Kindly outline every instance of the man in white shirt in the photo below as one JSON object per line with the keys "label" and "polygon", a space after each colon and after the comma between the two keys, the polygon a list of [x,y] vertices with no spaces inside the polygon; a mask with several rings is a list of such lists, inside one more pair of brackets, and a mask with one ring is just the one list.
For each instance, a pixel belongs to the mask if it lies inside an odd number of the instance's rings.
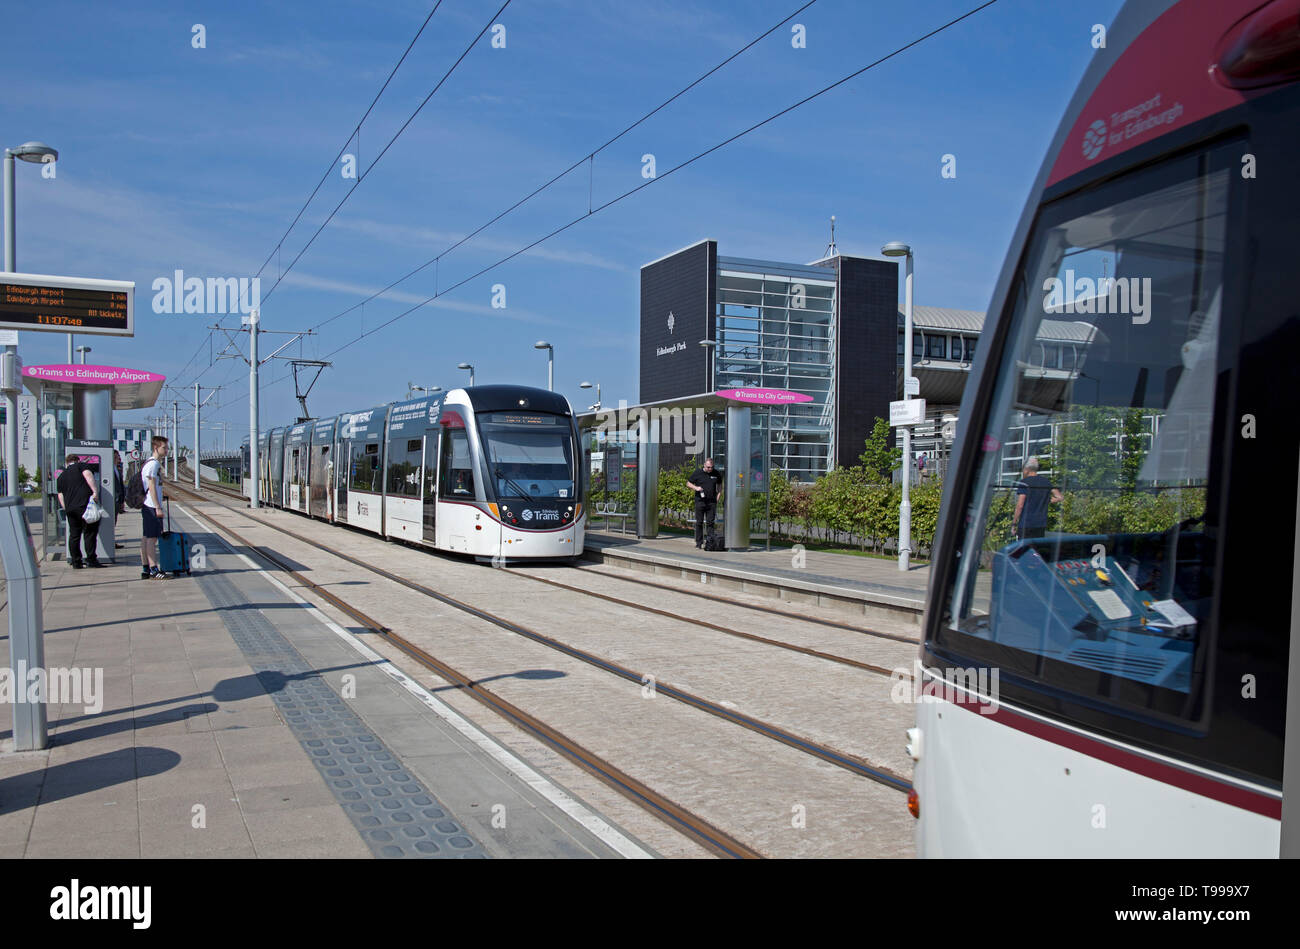
{"label": "man in white shirt", "polygon": [[162,502],[164,498],[161,488],[163,464],[168,452],[168,438],[161,436],[154,436],[151,443],[152,455],[142,468],[140,474],[143,483],[144,495],[142,510],[143,525],[141,550],[142,558],[142,579],[168,579],[169,575],[161,570],[158,557],[158,538],[163,534]]}

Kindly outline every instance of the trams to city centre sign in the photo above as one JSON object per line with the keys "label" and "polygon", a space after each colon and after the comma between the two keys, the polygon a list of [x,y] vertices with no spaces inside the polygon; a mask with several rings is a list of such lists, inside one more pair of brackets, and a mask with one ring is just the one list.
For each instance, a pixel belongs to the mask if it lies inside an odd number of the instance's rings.
{"label": "trams to city centre sign", "polygon": [[135,286],[134,282],[29,274],[0,272],[0,329],[32,331],[73,332],[83,335],[134,336],[133,306]]}

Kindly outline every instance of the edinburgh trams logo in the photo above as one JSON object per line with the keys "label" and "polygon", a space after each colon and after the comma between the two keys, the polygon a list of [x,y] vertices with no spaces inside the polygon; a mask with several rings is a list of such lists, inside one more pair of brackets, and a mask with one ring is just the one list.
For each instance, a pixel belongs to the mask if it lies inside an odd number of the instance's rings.
{"label": "edinburgh trams logo", "polygon": [[1102,152],[1107,136],[1107,127],[1105,121],[1097,120],[1090,125],[1084,136],[1083,143],[1083,153],[1086,159],[1093,160]]}

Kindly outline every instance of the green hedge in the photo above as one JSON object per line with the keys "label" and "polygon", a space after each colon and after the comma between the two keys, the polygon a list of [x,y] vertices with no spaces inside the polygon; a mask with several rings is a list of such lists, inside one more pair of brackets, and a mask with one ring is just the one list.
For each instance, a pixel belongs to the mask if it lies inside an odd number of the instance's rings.
{"label": "green hedge", "polygon": [[[811,485],[792,483],[780,469],[771,472],[771,536],[791,541],[829,543],[879,551],[898,537],[901,485],[879,483],[864,466],[833,469]],[[1179,488],[1154,492],[1085,490],[1067,492],[1061,503],[1050,505],[1048,530],[1074,534],[1145,533],[1164,530],[1179,520],[1200,516],[1204,510],[1204,488]],[[691,460],[675,468],[661,470],[659,483],[660,523],[665,526],[689,527],[693,524],[694,496],[686,484],[696,465]],[[911,487],[912,534],[917,548],[925,551],[934,543],[944,484],[935,478]],[[998,549],[1013,540],[1014,489],[997,487],[989,504],[983,549]],[[616,496],[630,511],[635,502],[635,484],[630,480]],[[764,499],[760,493],[751,497],[751,518],[762,523]],[[605,493],[592,489],[591,500],[606,500]]]}

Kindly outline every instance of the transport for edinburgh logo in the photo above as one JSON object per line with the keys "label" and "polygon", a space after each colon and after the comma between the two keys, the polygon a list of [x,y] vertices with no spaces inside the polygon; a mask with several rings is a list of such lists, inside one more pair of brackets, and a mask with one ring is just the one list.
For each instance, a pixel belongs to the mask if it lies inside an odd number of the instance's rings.
{"label": "transport for edinburgh logo", "polygon": [[1098,120],[1092,123],[1085,134],[1083,142],[1083,154],[1089,160],[1095,159],[1101,152],[1107,138],[1107,127],[1104,121]]}

